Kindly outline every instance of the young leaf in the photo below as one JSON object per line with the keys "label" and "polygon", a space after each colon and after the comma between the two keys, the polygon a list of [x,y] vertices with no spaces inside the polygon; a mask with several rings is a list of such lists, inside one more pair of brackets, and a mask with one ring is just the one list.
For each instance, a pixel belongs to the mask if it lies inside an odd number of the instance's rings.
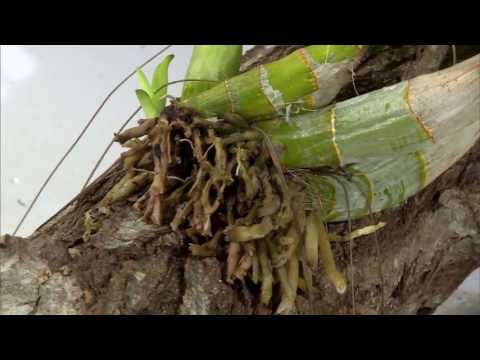
{"label": "young leaf", "polygon": [[153,94],[151,95],[152,101],[159,114],[162,111],[166,103],[167,87],[160,89],[162,90],[156,91],[169,82],[168,81],[168,69],[171,62],[174,58],[174,55],[169,55],[158,65],[154,72],[151,86]]}
{"label": "young leaf", "polygon": [[142,69],[138,68],[137,69],[137,76],[139,84],[141,90],[145,91],[149,96],[151,96],[153,92],[150,85],[148,80],[145,74]]}
{"label": "young leaf", "polygon": [[137,97],[142,107],[146,117],[149,118],[153,118],[157,117],[160,113],[154,105],[151,98],[150,97],[146,91],[139,89],[136,92]]}

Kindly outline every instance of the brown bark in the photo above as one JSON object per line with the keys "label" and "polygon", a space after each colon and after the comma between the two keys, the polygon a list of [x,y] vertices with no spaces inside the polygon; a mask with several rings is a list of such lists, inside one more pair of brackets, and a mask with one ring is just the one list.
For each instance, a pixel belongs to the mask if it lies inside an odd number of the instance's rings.
{"label": "brown bark", "polygon": [[[119,164],[115,164],[68,207],[28,238],[3,237],[0,243],[0,313],[37,314],[142,314],[269,314],[271,309],[258,307],[257,299],[258,289],[248,283],[237,283],[231,286],[224,282],[225,259],[209,258],[194,258],[189,255],[188,241],[162,227],[144,224],[132,207],[125,203],[113,206],[113,214],[106,216],[99,231],[85,244],[82,239],[84,231],[83,214],[101,199],[121,175]],[[353,244],[355,302],[357,314],[376,314],[382,311],[382,288],[384,296],[384,312],[391,314],[430,313],[447,298],[469,273],[480,265],[480,142],[472,150],[426,189],[412,198],[401,208],[375,215],[375,219],[387,222],[388,226],[378,233],[379,255],[373,235],[359,239]],[[388,48],[367,54],[355,73],[356,92],[351,84],[338,96],[340,100],[394,83],[402,79],[437,70],[446,57],[448,46],[425,45]],[[296,313],[352,314],[351,288],[342,296],[338,295],[325,277],[321,267],[313,278],[316,291],[311,303],[301,295],[297,299]],[[264,61],[270,61],[293,51],[298,45],[282,46],[259,46],[247,54],[243,63],[244,69]],[[345,274],[350,275],[348,244],[335,243],[333,247],[339,268]],[[370,223],[370,218],[353,224],[357,227]],[[383,274],[383,287],[379,274],[379,263]]]}

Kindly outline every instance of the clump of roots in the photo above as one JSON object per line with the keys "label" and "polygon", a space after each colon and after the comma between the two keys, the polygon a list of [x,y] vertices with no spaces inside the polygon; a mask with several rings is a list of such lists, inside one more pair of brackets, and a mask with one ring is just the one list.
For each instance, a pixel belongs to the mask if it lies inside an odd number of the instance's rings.
{"label": "clump of roots", "polygon": [[239,119],[233,116],[226,116],[224,120],[212,119],[203,119],[191,110],[177,107],[173,104],[165,110],[159,118],[144,120],[136,127],[116,136],[116,141],[130,149],[122,155],[126,175],[101,201],[97,208],[108,208],[113,202],[133,198],[135,208],[141,212],[146,222],[161,225],[169,225],[171,229],[187,235],[192,241],[190,248],[193,256],[224,256],[226,260],[226,280],[231,283],[249,278],[252,283],[260,285],[260,301],[266,305],[271,304],[275,288],[280,289],[280,299],[277,309],[277,313],[287,313],[293,308],[298,289],[311,293],[312,285],[312,270],[316,270],[319,257],[323,262],[328,273],[340,294],[346,291],[345,279],[335,268],[328,238],[319,212],[306,213],[304,206],[303,185],[282,171],[264,134],[247,126]]}

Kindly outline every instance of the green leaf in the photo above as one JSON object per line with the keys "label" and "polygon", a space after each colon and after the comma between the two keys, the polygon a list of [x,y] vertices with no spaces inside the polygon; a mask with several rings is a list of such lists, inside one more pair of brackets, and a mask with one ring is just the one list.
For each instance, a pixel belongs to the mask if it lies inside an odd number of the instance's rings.
{"label": "green leaf", "polygon": [[152,89],[155,91],[159,88],[164,85],[168,82],[168,68],[171,62],[174,58],[174,55],[168,55],[157,67],[154,72],[152,83]]}
{"label": "green leaf", "polygon": [[146,117],[149,118],[153,118],[157,117],[160,113],[155,106],[151,98],[147,92],[143,90],[139,89],[136,92],[137,97],[142,107]]}
{"label": "green leaf", "polygon": [[159,89],[163,86],[168,83],[168,71],[170,63],[174,59],[174,55],[169,55],[158,65],[154,72],[151,89],[153,90],[152,101],[155,107],[159,113],[164,109],[166,103],[167,87],[165,87],[160,90]]}
{"label": "green leaf", "polygon": [[145,91],[148,95],[152,96],[153,92],[148,80],[145,74],[142,69],[138,68],[137,69],[137,74],[139,85],[141,90]]}

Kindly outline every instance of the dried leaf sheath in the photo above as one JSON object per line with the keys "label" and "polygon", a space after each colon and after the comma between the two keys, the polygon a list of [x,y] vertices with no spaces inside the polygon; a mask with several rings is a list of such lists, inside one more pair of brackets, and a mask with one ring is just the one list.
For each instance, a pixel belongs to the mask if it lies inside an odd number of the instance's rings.
{"label": "dried leaf sheath", "polygon": [[450,132],[467,127],[478,120],[479,82],[479,68],[480,56],[438,73],[427,75],[351,99],[317,111],[293,116],[289,122],[279,119],[261,122],[256,125],[269,134],[273,143],[280,148],[280,160],[284,166],[294,168],[309,168],[344,165],[361,162],[367,158],[392,156],[428,149],[434,141],[446,136],[440,132]]}
{"label": "dried leaf sheath", "polygon": [[[401,154],[400,150],[390,156],[373,156],[364,158],[348,168],[353,181],[343,181],[348,189],[353,219],[368,215],[368,203],[371,202],[373,212],[397,206],[429,184],[459,159],[480,138],[480,55],[456,66],[437,73],[420,77],[411,81],[410,88],[410,102],[420,120],[428,127],[434,136],[435,144],[427,140],[426,144],[421,143],[418,150]],[[324,203],[329,212],[328,221],[341,221],[347,218],[346,206],[341,186],[333,176],[322,176],[314,172],[303,171],[300,175],[315,190],[320,192]],[[368,145],[375,145],[377,140],[373,137]],[[308,201],[310,207],[313,200],[313,194]],[[378,155],[386,155],[382,151]]]}
{"label": "dried leaf sheath", "polygon": [[280,158],[284,166],[294,168],[313,168],[321,166],[340,166],[357,162],[367,157],[386,156],[418,149],[421,145],[426,147],[430,140],[429,136],[418,123],[415,116],[410,110],[404,98],[407,92],[408,83],[402,83],[397,85],[342,102],[324,109],[295,116],[289,122],[279,119],[265,122],[261,122],[257,125],[269,134],[273,143],[281,148]]}

